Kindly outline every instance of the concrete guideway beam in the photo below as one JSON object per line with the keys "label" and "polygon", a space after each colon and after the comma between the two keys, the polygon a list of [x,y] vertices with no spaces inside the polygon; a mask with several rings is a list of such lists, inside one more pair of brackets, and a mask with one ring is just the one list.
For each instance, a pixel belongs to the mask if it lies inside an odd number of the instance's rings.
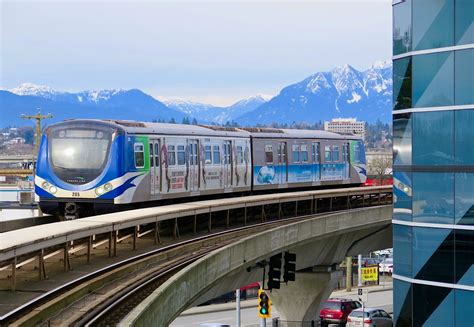
{"label": "concrete guideway beam", "polygon": [[319,308],[321,301],[327,298],[336,286],[338,281],[342,278],[342,271],[333,271],[300,272],[296,272],[296,280],[287,284],[282,284],[280,289],[273,290],[269,293],[270,299],[275,307],[277,308],[280,315],[280,319],[284,321],[317,321],[319,318]]}
{"label": "concrete guideway beam", "polygon": [[[344,258],[348,249],[356,241],[372,233],[379,235],[378,231],[391,224],[392,212],[392,205],[381,206],[354,210],[349,212],[336,213],[307,219],[250,236],[242,240],[212,252],[179,272],[164,283],[141,303],[122,321],[121,325],[152,326],[167,326],[184,310],[210,297],[214,287],[220,288],[225,282],[229,290],[244,286],[243,282],[256,281],[261,280],[261,271],[254,270],[247,274],[246,269],[253,266],[258,262],[282,251],[301,248],[312,249],[311,243],[322,241],[326,238],[334,238],[342,240],[347,246],[341,246],[336,242],[331,247],[333,251],[342,252],[337,255],[331,254],[329,249],[319,259],[333,265],[335,259]],[[297,270],[307,268],[300,265],[297,255]],[[343,235],[353,233],[359,236],[346,237]]]}

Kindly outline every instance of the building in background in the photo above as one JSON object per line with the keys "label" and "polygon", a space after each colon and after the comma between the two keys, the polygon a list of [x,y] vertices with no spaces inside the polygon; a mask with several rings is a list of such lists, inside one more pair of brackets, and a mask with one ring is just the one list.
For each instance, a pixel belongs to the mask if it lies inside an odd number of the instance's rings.
{"label": "building in background", "polygon": [[365,137],[365,122],[357,121],[356,118],[336,118],[328,122],[324,122],[324,130],[326,131],[338,133],[343,134],[352,134],[360,136],[363,138]]}
{"label": "building in background", "polygon": [[394,253],[394,326],[474,326],[474,278],[474,50],[474,0],[394,0],[393,9],[393,104],[394,198],[393,231]]}

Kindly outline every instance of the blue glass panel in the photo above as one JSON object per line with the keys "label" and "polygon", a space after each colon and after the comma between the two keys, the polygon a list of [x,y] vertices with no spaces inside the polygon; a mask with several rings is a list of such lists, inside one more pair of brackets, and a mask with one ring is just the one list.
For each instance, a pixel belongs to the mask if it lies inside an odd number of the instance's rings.
{"label": "blue glass panel", "polygon": [[[469,50],[455,51],[455,102],[457,105],[474,104],[474,49],[467,49]],[[474,4],[474,1],[471,2]],[[473,122],[471,119],[471,123]]]}
{"label": "blue glass panel", "polygon": [[411,32],[411,0],[407,0],[399,3],[393,6],[393,54],[397,55],[411,51],[411,41],[412,37]]}
{"label": "blue glass panel", "polygon": [[413,173],[413,221],[431,223],[435,223],[454,224],[454,178],[453,173]]}
{"label": "blue glass panel", "polygon": [[399,220],[412,221],[412,178],[411,173],[401,172],[395,171],[394,174],[393,184],[394,200],[394,209],[393,218]]}
{"label": "blue glass panel", "polygon": [[474,128],[472,128],[474,125],[474,110],[459,110],[455,112],[455,150],[456,164],[461,165],[474,165]]}
{"label": "blue glass panel", "polygon": [[474,291],[455,290],[455,315],[456,327],[474,326],[474,316],[473,312],[474,304]]}
{"label": "blue glass panel", "polygon": [[454,290],[446,288],[436,287],[424,285],[413,285],[413,303],[415,303],[415,307],[413,320],[414,326],[445,327],[454,327]]}
{"label": "blue glass panel", "polygon": [[450,283],[454,283],[454,233],[448,229],[412,227],[412,242],[413,246],[412,257],[413,277],[417,279],[427,280]]}
{"label": "blue glass panel", "polygon": [[474,173],[457,173],[455,176],[455,223],[465,225],[474,225]]}
{"label": "blue glass panel", "polygon": [[413,107],[427,107],[452,105],[454,102],[454,55],[451,51],[426,55],[421,55],[413,57]]}
{"label": "blue glass panel", "polygon": [[413,0],[413,50],[419,50],[437,48],[451,46],[454,44],[454,0]]}
{"label": "blue glass panel", "polygon": [[412,61],[411,57],[394,60],[393,65],[393,105],[394,110],[406,109],[412,107]]}
{"label": "blue glass panel", "polygon": [[456,282],[463,285],[474,286],[474,231],[470,230],[455,230],[455,246],[456,250],[455,254],[456,272]]}
{"label": "blue glass panel", "polygon": [[456,17],[455,26],[455,32],[456,44],[458,45],[474,43],[474,1],[470,0],[456,0],[455,5],[455,13]]}
{"label": "blue glass panel", "polygon": [[454,115],[453,111],[440,111],[438,112],[414,113],[412,116],[413,121],[412,142],[412,150],[413,164],[418,165],[446,165],[453,164],[454,158]]}
{"label": "blue glass panel", "polygon": [[403,327],[408,326],[412,326],[412,290],[411,285],[412,284],[395,279],[393,281],[394,286],[393,299],[393,306],[394,326],[398,326]]}
{"label": "blue glass panel", "polygon": [[393,147],[394,165],[411,165],[412,161],[412,123],[411,114],[403,114],[401,115],[394,115],[393,122]]}
{"label": "blue glass panel", "polygon": [[402,275],[408,277],[412,277],[412,227],[394,224],[393,227],[393,238],[394,258],[393,265],[395,274]]}

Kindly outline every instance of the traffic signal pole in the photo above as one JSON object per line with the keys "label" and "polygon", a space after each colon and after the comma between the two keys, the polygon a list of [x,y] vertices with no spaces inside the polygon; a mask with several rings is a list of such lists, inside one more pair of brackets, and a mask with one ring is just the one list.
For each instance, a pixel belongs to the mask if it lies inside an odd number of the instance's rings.
{"label": "traffic signal pole", "polygon": [[240,308],[241,310],[240,301],[240,289],[236,289],[236,327],[241,327],[241,315]]}

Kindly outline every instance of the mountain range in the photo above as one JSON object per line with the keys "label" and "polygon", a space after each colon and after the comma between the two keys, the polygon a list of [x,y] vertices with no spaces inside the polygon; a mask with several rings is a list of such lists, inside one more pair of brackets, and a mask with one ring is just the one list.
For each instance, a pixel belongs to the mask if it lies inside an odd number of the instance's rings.
{"label": "mountain range", "polygon": [[125,119],[144,121],[160,120],[181,122],[185,117],[191,121],[194,117],[199,123],[209,124],[214,123],[223,124],[230,122],[251,126],[257,122],[261,124],[302,122],[313,123],[337,117],[355,117],[359,120],[374,122],[378,119],[388,123],[391,119],[392,97],[392,67],[390,62],[376,62],[366,70],[360,71],[349,65],[337,67],[330,71],[316,73],[299,82],[283,88],[278,95],[272,97],[257,95],[239,101],[228,107],[221,107],[174,98],[153,97],[138,89],[124,90],[108,90],[72,92],[60,92],[49,87],[25,83],[14,89],[0,89],[0,127],[25,125],[25,121],[19,116],[23,113],[32,115],[39,107],[43,113],[51,112],[54,117],[47,123],[74,118]]}

